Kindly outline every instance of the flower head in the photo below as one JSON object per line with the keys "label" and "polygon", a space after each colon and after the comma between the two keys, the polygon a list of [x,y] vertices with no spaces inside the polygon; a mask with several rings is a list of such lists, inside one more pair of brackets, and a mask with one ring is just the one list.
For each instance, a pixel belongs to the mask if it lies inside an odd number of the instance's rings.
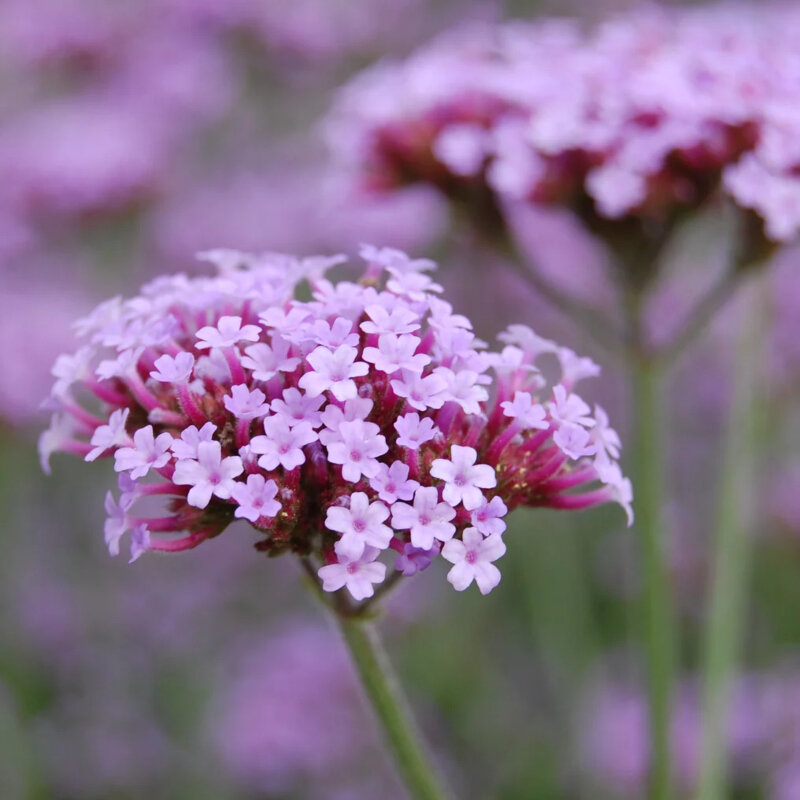
{"label": "flower head", "polygon": [[[57,369],[54,426],[41,437],[43,458],[60,449],[92,459],[114,457],[122,495],[107,497],[106,541],[113,555],[128,534],[134,559],[152,550],[181,551],[219,535],[234,519],[246,519],[260,536],[256,548],[274,555],[291,551],[313,565],[326,592],[346,588],[357,601],[370,597],[388,572],[410,577],[440,555],[453,564],[448,579],[459,590],[475,581],[483,593],[498,583],[506,514],[521,505],[578,509],[613,500],[630,509],[630,486],[617,465],[619,441],[601,408],[593,412],[575,391],[575,384],[593,371],[566,369],[578,357],[562,355],[563,379],[548,387],[536,364],[540,356],[562,351],[520,325],[502,335],[508,347],[491,355],[472,334],[468,319],[454,314],[426,273],[433,264],[395,251],[364,248],[366,267],[364,281],[332,283],[323,276],[323,260],[299,261],[283,256],[248,256],[225,251],[217,255],[217,276],[158,278],[130,301],[117,301],[113,315],[93,314],[82,322],[81,369]],[[137,517],[136,502],[144,496],[165,501],[164,517]],[[296,300],[293,286],[303,280],[311,285],[312,299]]]}
{"label": "flower head", "polygon": [[581,215],[594,231],[630,230],[630,223],[671,222],[686,208],[697,208],[715,193],[760,216],[767,239],[787,242],[800,231],[800,116],[796,111],[797,40],[798,10],[782,3],[751,9],[722,3],[692,10],[646,8],[622,14],[594,28],[553,20],[467,27],[441,36],[402,61],[382,62],[359,75],[341,90],[328,121],[329,138],[339,161],[369,188],[389,190],[412,181],[438,187],[448,197],[474,197],[476,183],[498,198],[565,206]]}

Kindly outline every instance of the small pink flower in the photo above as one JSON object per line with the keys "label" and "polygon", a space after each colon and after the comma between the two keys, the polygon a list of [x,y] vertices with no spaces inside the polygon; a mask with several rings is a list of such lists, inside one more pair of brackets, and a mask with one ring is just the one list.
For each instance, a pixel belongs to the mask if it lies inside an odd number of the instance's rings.
{"label": "small pink flower", "polygon": [[370,480],[370,487],[377,492],[380,499],[385,502],[391,504],[399,500],[412,500],[415,491],[420,485],[418,481],[409,479],[409,467],[401,461],[395,461],[390,466],[380,462],[378,472]]}
{"label": "small pink flower", "polygon": [[264,430],[266,435],[260,435],[252,438],[250,445],[253,453],[260,454],[257,464],[267,470],[275,470],[280,464],[284,469],[292,470],[306,462],[306,456],[302,448],[316,441],[318,437],[308,422],[300,422],[291,427],[284,417],[274,415],[264,420]]}
{"label": "small pink flower", "polygon": [[313,325],[310,332],[314,342],[329,349],[334,350],[343,345],[351,347],[357,346],[359,342],[358,334],[354,332],[352,322],[339,316],[332,324],[325,320],[317,320]]}
{"label": "small pink flower", "polygon": [[409,577],[418,573],[426,569],[439,552],[438,545],[428,550],[415,547],[411,544],[406,544],[401,555],[397,559],[395,563],[395,568],[400,571],[405,577]]}
{"label": "small pink flower", "polygon": [[110,491],[106,493],[104,505],[107,516],[104,526],[104,539],[110,555],[115,556],[119,554],[119,543],[121,538],[130,527],[130,520],[127,513],[134,501],[132,497],[123,495],[118,504],[113,495]]}
{"label": "small pink flower", "polygon": [[236,482],[231,489],[231,497],[238,505],[234,513],[235,518],[244,518],[255,524],[262,517],[273,517],[281,510],[281,503],[275,499],[278,492],[278,487],[274,480],[266,480],[262,474],[252,474],[247,477],[246,483]]}
{"label": "small pink flower", "polygon": [[596,423],[591,430],[591,438],[593,443],[597,449],[597,454],[598,458],[607,459],[619,459],[621,448],[621,441],[618,434],[614,429],[610,427],[608,415],[601,406],[595,404],[595,412],[594,416]]}
{"label": "small pink flower", "polygon": [[242,459],[238,456],[222,457],[220,443],[216,441],[198,443],[198,459],[185,459],[177,462],[173,478],[174,484],[191,486],[187,499],[191,505],[201,509],[206,509],[213,495],[222,499],[230,498],[235,485],[234,479],[243,472]]}
{"label": "small pink flower", "polygon": [[126,432],[126,424],[130,409],[124,408],[111,413],[108,424],[97,427],[90,441],[94,448],[85,456],[85,461],[93,461],[106,451],[114,447],[130,442],[130,438]]}
{"label": "small pink flower", "polygon": [[445,401],[445,393],[448,387],[446,379],[442,376],[434,373],[423,377],[418,372],[410,372],[404,369],[401,378],[392,380],[391,384],[392,388],[399,397],[405,398],[408,405],[419,411],[441,408]]}
{"label": "small pink flower", "polygon": [[429,417],[420,418],[419,413],[411,412],[397,419],[394,426],[398,434],[398,444],[409,449],[416,450],[424,443],[434,438],[439,431]]}
{"label": "small pink flower", "polygon": [[595,454],[598,447],[593,443],[590,431],[574,423],[563,423],[553,435],[553,441],[565,455],[575,460]]}
{"label": "small pink flower", "polygon": [[328,458],[332,463],[342,465],[342,475],[346,481],[355,483],[363,476],[371,478],[377,474],[380,466],[377,458],[389,451],[385,439],[379,432],[379,428],[376,424],[360,420],[344,421],[339,425],[336,440],[327,443]]}
{"label": "small pink flower", "polygon": [[550,414],[555,421],[562,423],[569,423],[591,427],[596,423],[591,416],[591,409],[578,395],[568,393],[562,385],[557,385],[553,391],[554,400],[549,403]]}
{"label": "small pink flower", "polygon": [[545,429],[549,426],[547,419],[547,413],[543,405],[537,403],[533,403],[530,393],[517,391],[514,396],[514,400],[501,403],[505,415],[514,419],[524,428]]}
{"label": "small pink flower", "polygon": [[378,347],[364,347],[363,360],[374,364],[376,369],[387,374],[392,374],[402,369],[412,373],[421,374],[425,366],[431,362],[431,358],[423,353],[415,353],[422,340],[417,337],[409,334],[397,335],[388,333],[380,335]]}
{"label": "small pink flower", "polygon": [[503,518],[508,512],[507,506],[499,496],[495,496],[491,501],[484,500],[482,504],[471,513],[471,520],[472,524],[479,532],[485,536],[497,534],[502,534],[506,529],[506,524]]}
{"label": "small pink flower", "polygon": [[303,374],[298,385],[312,396],[316,396],[329,390],[337,400],[342,401],[356,397],[357,391],[353,378],[366,375],[369,369],[368,364],[357,360],[358,352],[356,348],[343,345],[332,351],[323,346],[319,346],[307,356],[307,360],[314,370]]}
{"label": "small pink flower", "polygon": [[245,348],[241,363],[244,368],[251,370],[253,379],[260,381],[268,381],[281,372],[293,372],[300,363],[300,357],[289,357],[290,343],[279,336],[274,336],[271,346],[265,343],[254,344]]}
{"label": "small pink flower", "polygon": [[221,316],[216,326],[206,326],[197,331],[196,337],[200,340],[196,345],[198,349],[221,348],[233,347],[241,341],[257,342],[259,338],[260,330],[256,325],[242,325],[242,318],[238,316]]}
{"label": "small pink flower", "polygon": [[392,530],[384,522],[389,516],[389,509],[380,501],[370,502],[367,494],[360,492],[351,494],[349,508],[334,506],[328,508],[325,526],[330,530],[340,533],[341,537],[336,543],[336,555],[343,555],[351,559],[359,558],[367,545],[383,550],[387,547],[392,537]]}
{"label": "small pink flower", "polygon": [[438,490],[434,487],[421,487],[415,493],[413,505],[397,502],[392,506],[392,526],[399,530],[410,529],[411,544],[415,547],[429,551],[433,546],[435,540],[445,542],[451,539],[457,528],[450,522],[456,515],[455,509],[446,502],[440,502]]}
{"label": "small pink flower", "polygon": [[115,454],[115,471],[130,471],[131,477],[135,479],[145,476],[151,469],[157,469],[167,464],[170,459],[170,447],[174,438],[168,433],[164,432],[155,437],[152,424],[137,430],[133,436],[133,446],[128,446],[118,449]]}
{"label": "small pink flower", "polygon": [[477,509],[485,499],[480,489],[494,488],[497,483],[495,470],[488,464],[475,464],[478,455],[474,448],[457,445],[451,445],[451,459],[435,459],[431,467],[431,475],[445,482],[442,499],[454,506],[462,503],[467,510]]}
{"label": "small pink flower", "polygon": [[191,353],[185,352],[179,352],[174,357],[168,354],[165,354],[156,359],[154,363],[156,369],[151,372],[150,376],[155,380],[166,383],[179,384],[188,382],[190,378],[195,362],[195,358]]}
{"label": "small pink flower", "polygon": [[171,444],[171,449],[176,459],[198,459],[198,445],[202,442],[211,442],[217,430],[217,426],[210,422],[206,422],[199,430],[196,426],[190,426],[182,431],[180,439],[174,439]]}
{"label": "small pink flower", "polygon": [[[301,392],[296,387],[291,387],[284,390],[281,398],[273,400],[270,407],[273,413],[282,416],[291,427],[302,422],[308,422],[312,428],[318,428],[322,423],[322,415],[320,410],[326,399],[322,396],[311,397]],[[335,408],[333,405],[327,408]]]}
{"label": "small pink flower", "polygon": [[369,318],[359,326],[365,333],[381,335],[389,334],[400,335],[412,333],[420,328],[419,317],[413,310],[401,306],[397,306],[389,310],[379,305],[370,305],[365,308],[365,312]]}
{"label": "small pink flower", "polygon": [[131,533],[130,546],[130,553],[129,564],[134,563],[142,555],[149,550],[151,545],[150,536],[150,532],[146,524],[138,524],[133,529]]}
{"label": "small pink flower", "polygon": [[265,401],[266,397],[260,389],[251,389],[244,384],[231,386],[231,394],[223,397],[223,403],[226,409],[237,419],[249,420],[264,416],[269,413],[269,406]]}
{"label": "small pink flower", "polygon": [[452,539],[445,544],[442,550],[442,556],[455,565],[448,571],[447,579],[457,591],[463,591],[475,580],[482,595],[487,594],[499,584],[501,576],[497,567],[492,563],[504,555],[506,551],[506,547],[500,535],[494,534],[486,538],[474,528],[466,528],[462,535],[462,540]]}
{"label": "small pink flower", "polygon": [[366,547],[360,557],[355,560],[339,554],[339,562],[321,567],[318,571],[319,576],[323,581],[323,591],[332,592],[346,587],[354,599],[361,601],[374,595],[374,585],[383,582],[386,572],[386,565],[375,561],[380,554],[378,548]]}

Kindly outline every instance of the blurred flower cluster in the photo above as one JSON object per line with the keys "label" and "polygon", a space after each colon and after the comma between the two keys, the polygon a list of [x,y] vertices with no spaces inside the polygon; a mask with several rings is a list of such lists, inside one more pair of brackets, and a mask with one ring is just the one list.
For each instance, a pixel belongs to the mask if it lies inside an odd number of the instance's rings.
{"label": "blurred flower cluster", "polygon": [[786,242],[800,229],[800,155],[796,143],[800,125],[795,104],[798,71],[797,8],[786,3],[763,8],[721,5],[680,12],[651,8],[634,11],[585,32],[579,23],[562,20],[472,27],[445,34],[404,61],[382,63],[357,76],[342,92],[328,123],[334,148],[370,187],[389,188],[420,180],[437,186],[458,202],[486,188],[500,198],[569,206],[598,228],[604,219],[670,220],[720,189],[742,208],[752,209],[763,219],[768,237]]}

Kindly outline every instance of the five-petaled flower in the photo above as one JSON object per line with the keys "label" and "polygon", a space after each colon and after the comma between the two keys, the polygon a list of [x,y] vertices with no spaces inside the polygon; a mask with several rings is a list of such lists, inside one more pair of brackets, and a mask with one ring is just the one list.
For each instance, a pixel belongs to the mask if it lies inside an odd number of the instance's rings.
{"label": "five-petaled flower", "polygon": [[443,499],[453,506],[462,503],[467,510],[477,509],[484,499],[481,489],[495,488],[497,481],[496,472],[489,464],[475,464],[478,455],[475,448],[451,445],[451,459],[435,459],[431,467],[431,475],[444,481]]}
{"label": "five-petaled flower", "polygon": [[481,593],[485,595],[499,583],[501,576],[500,571],[493,563],[506,553],[506,546],[499,534],[493,534],[486,538],[475,528],[466,528],[463,532],[461,540],[452,539],[444,544],[441,555],[454,565],[448,573],[447,579],[457,591],[463,591],[475,580]]}
{"label": "five-petaled flower", "polygon": [[187,485],[191,486],[187,496],[188,503],[202,510],[207,507],[213,495],[222,499],[229,499],[236,484],[235,480],[243,471],[242,459],[238,456],[222,457],[221,446],[219,441],[199,442],[197,459],[184,459],[177,462],[172,480],[177,485]]}

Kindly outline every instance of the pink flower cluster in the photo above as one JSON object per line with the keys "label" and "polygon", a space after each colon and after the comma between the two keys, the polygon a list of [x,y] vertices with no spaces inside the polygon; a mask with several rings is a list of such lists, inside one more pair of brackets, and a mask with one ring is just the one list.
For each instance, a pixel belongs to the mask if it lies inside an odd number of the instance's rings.
{"label": "pink flower cluster", "polygon": [[596,218],[665,219],[720,192],[762,217],[768,238],[785,242],[800,230],[800,118],[796,107],[800,86],[800,11],[792,4],[724,5],[688,10],[640,9],[584,32],[577,23],[555,20],[472,27],[440,37],[402,62],[382,62],[358,76],[342,90],[328,122],[329,135],[339,156],[371,187],[385,189],[417,180],[434,184],[450,196],[473,196],[477,185],[503,199],[565,205]]}
{"label": "pink flower cluster", "polygon": [[[370,596],[386,576],[388,557],[396,572],[411,576],[439,554],[452,564],[447,580],[459,591],[475,582],[484,594],[501,580],[494,562],[504,554],[505,515],[518,505],[578,509],[609,501],[620,502],[630,517],[631,488],[617,464],[621,444],[601,408],[591,409],[572,389],[580,379],[598,374],[598,365],[517,325],[502,334],[503,350],[489,353],[464,316],[455,314],[428,273],[435,265],[390,248],[362,247],[366,270],[359,282],[327,280],[325,270],[346,260],[342,257],[252,256],[228,250],[203,254],[218,270],[214,277],[164,277],[151,282],[132,300],[110,299],[75,326],[85,343],[76,353],[59,357],[54,367],[53,422],[39,442],[45,469],[53,450],[69,451],[90,460],[113,456],[121,495],[107,494],[106,542],[112,555],[119,551],[121,537],[129,532],[132,560],[148,550],[181,551],[217,535],[237,518],[247,519],[263,538],[256,547],[273,555],[288,551],[313,559],[326,592],[346,587],[357,601]],[[132,508],[139,499],[156,495],[166,500],[168,513],[161,517],[139,517]],[[549,385],[537,365],[543,357],[559,366],[559,381]],[[295,298],[301,287],[310,287],[311,300]]]}

